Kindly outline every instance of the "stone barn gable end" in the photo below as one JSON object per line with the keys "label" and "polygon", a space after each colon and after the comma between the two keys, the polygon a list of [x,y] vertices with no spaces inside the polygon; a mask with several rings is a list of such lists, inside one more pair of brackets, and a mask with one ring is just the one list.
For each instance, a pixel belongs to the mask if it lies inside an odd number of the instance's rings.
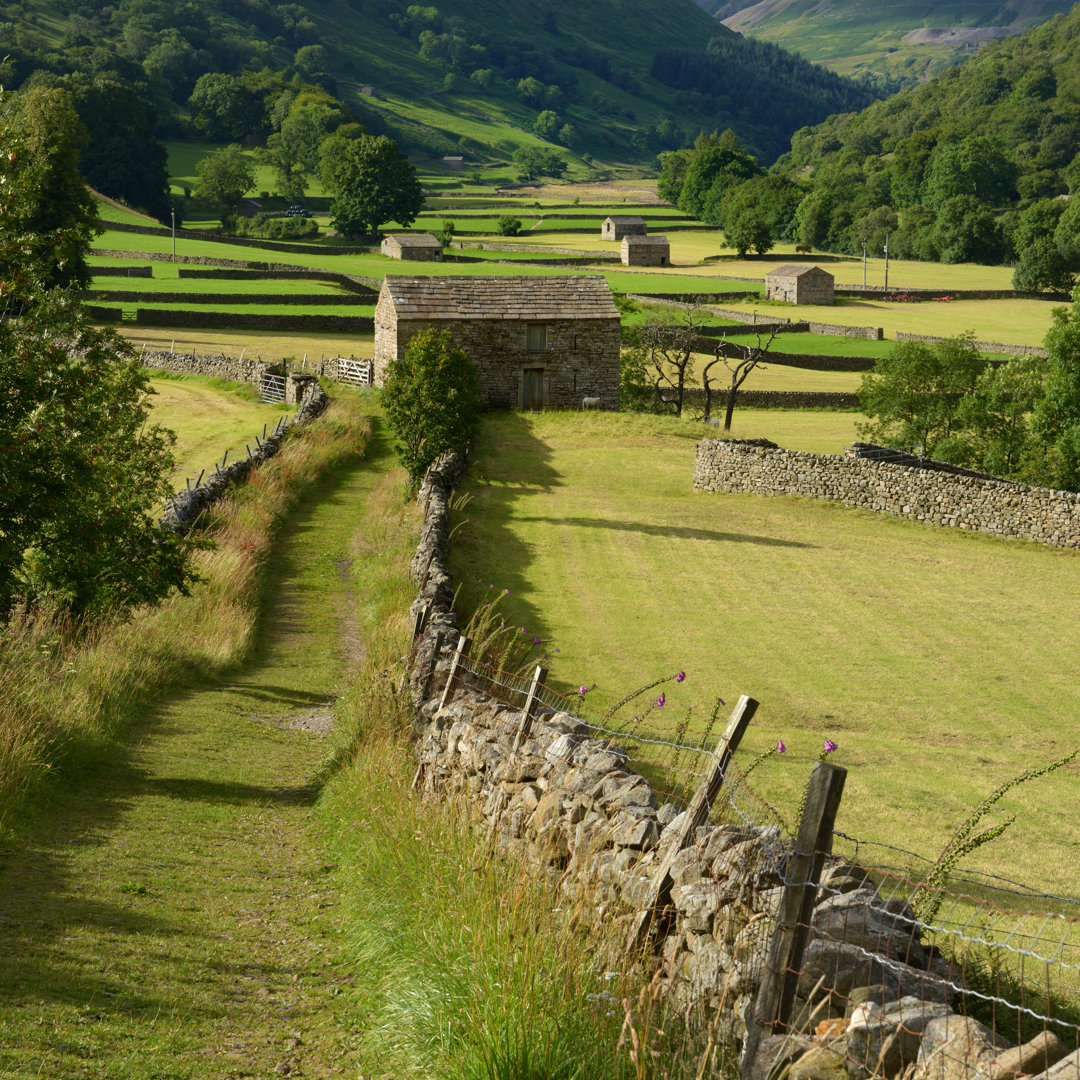
{"label": "stone barn gable end", "polygon": [[395,234],[387,236],[383,239],[380,247],[381,253],[385,256],[402,260],[421,261],[437,261],[442,259],[443,247],[439,240],[428,232],[418,234]]}
{"label": "stone barn gable end", "polygon": [[776,268],[766,275],[766,299],[779,300],[797,304],[826,304],[830,305],[834,303],[834,276],[819,267],[793,264],[788,264]]}
{"label": "stone barn gable end", "polygon": [[639,216],[614,215],[606,218],[602,224],[601,235],[604,240],[621,241],[625,236],[636,235],[642,236],[647,234],[647,225],[644,219]]}
{"label": "stone barn gable end", "polygon": [[483,396],[488,405],[520,408],[581,407],[584,398],[599,398],[601,407],[614,410],[618,405],[620,338],[620,317],[605,279],[598,276],[535,277],[420,277],[387,275],[380,292],[375,314],[375,382],[381,386],[388,363],[404,355],[405,346],[414,334],[429,327],[449,331],[454,344],[463,349],[476,366]]}
{"label": "stone barn gable end", "polygon": [[621,249],[621,261],[624,266],[670,266],[670,243],[665,235],[653,235],[631,235],[623,237]]}

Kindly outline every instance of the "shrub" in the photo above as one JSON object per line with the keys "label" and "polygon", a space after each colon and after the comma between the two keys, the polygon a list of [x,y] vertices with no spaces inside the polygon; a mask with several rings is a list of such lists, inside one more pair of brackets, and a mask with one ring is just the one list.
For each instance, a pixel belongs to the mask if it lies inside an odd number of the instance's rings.
{"label": "shrub", "polygon": [[415,490],[429,467],[442,452],[463,448],[473,439],[478,427],[481,404],[476,370],[464,352],[451,346],[450,332],[428,329],[417,334],[409,341],[404,357],[388,365],[382,393],[382,401],[388,423],[398,440],[395,448],[399,459],[409,474],[408,487]]}
{"label": "shrub", "polygon": [[498,220],[497,226],[500,234],[504,236],[514,236],[518,235],[522,227],[522,222],[520,219],[508,214],[501,216]]}

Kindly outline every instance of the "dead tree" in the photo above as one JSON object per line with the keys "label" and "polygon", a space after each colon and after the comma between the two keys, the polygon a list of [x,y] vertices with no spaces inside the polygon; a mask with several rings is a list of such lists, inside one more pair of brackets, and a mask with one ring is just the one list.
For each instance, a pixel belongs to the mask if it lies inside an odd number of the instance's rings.
{"label": "dead tree", "polygon": [[[702,373],[705,401],[703,420],[710,421],[713,391],[711,371],[717,364],[723,364],[731,378],[728,387],[724,431],[729,432],[731,428],[737,392],[751,372],[762,362],[777,334],[774,330],[762,344],[762,334],[756,334],[756,345],[728,344],[724,335],[714,348],[714,358],[705,367]],[[735,350],[734,355],[728,355],[728,348]]]}
{"label": "dead tree", "polygon": [[684,313],[684,321],[650,321],[640,331],[640,343],[646,354],[648,370],[656,392],[657,400],[674,408],[674,415],[682,416],[687,376],[700,335],[699,322],[696,309],[688,306]]}

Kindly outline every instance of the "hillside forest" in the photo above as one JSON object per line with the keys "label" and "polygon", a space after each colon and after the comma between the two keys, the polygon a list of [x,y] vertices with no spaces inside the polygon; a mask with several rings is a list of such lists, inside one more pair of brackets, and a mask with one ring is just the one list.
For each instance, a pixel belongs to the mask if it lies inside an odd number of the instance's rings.
{"label": "hillside forest", "polygon": [[699,139],[693,148],[661,155],[660,193],[688,212],[724,229],[730,244],[742,251],[767,251],[778,238],[834,252],[880,254],[886,246],[894,257],[951,263],[1016,264],[1014,284],[1020,290],[1068,290],[1080,265],[1080,204],[1067,198],[1080,188],[1080,8],[1025,33],[987,46],[974,58],[925,85],[795,132],[790,149],[765,173],[731,140]]}
{"label": "hillside forest", "polygon": [[[263,148],[281,169],[283,194],[297,195],[289,178],[312,172],[313,146],[331,133],[388,135],[416,160],[466,153],[479,162],[506,163],[522,151],[545,152],[548,167],[573,165],[582,176],[603,176],[608,165],[651,167],[658,152],[687,145],[698,130],[731,127],[760,159],[770,162],[786,149],[793,131],[837,112],[863,108],[879,95],[871,83],[842,78],[778,48],[740,38],[686,0],[669,4],[661,27],[642,0],[594,2],[570,17],[550,5],[487,11],[453,0],[436,7],[370,0],[304,5],[266,0],[121,0],[113,5],[91,0],[4,5],[0,78],[6,90],[61,86],[69,90],[90,136],[83,150],[83,170],[92,187],[165,219],[169,210],[162,139],[210,140]],[[774,84],[782,90],[783,107],[764,112],[756,107]]]}

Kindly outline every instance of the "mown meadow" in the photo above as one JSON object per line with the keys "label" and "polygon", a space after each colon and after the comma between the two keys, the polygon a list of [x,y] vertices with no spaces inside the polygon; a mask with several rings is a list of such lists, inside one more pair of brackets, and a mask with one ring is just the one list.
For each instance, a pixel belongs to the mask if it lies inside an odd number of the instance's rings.
{"label": "mown meadow", "polygon": [[[692,493],[694,446],[702,431],[690,421],[635,416],[544,413],[489,416],[474,454],[454,561],[465,609],[502,590],[506,620],[559,649],[551,677],[566,691],[586,685],[588,707],[602,710],[645,681],[685,669],[687,681],[669,693],[664,713],[673,731],[691,708],[690,729],[708,716],[714,698],[748,693],[762,703],[741,751],[747,761],[783,739],[788,752],[763,764],[753,782],[773,805],[794,813],[799,791],[826,737],[841,747],[833,758],[850,769],[839,829],[934,858],[971,809],[1000,783],[1023,770],[1060,757],[1080,744],[1080,724],[1069,704],[1078,692],[1071,650],[1076,553],[927,526],[806,499]],[[1069,820],[1076,765],[1009,794],[1000,812],[1019,816],[1003,837],[968,860],[969,864],[1058,894],[1075,896],[1075,834]],[[737,410],[734,436],[767,436],[790,448],[836,453],[851,439],[854,414],[784,414]]]}

